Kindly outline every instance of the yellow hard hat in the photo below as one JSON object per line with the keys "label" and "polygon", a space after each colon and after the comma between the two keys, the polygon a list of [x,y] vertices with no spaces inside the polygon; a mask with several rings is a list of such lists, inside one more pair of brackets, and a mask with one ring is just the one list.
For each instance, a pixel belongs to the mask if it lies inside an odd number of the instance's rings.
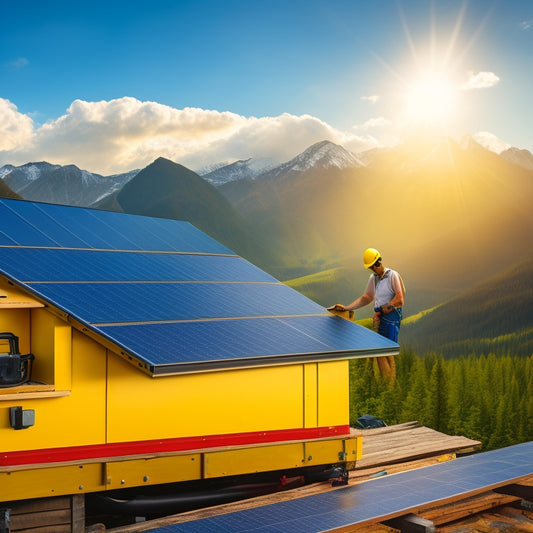
{"label": "yellow hard hat", "polygon": [[381,256],[378,250],[377,250],[373,248],[370,248],[366,249],[363,256],[363,260],[365,268],[370,268]]}

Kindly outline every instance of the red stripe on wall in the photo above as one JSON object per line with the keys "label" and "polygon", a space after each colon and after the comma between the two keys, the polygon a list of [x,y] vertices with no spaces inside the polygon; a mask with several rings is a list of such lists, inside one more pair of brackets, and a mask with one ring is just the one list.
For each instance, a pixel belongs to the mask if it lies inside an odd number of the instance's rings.
{"label": "red stripe on wall", "polygon": [[340,436],[349,436],[350,432],[349,425],[312,428],[307,428],[215,435],[114,443],[42,449],[5,452],[0,452],[0,466],[8,466],[76,461],[89,459],[108,458],[166,452],[176,452],[198,450],[230,446],[243,446],[255,444],[270,444],[287,441],[299,441]]}

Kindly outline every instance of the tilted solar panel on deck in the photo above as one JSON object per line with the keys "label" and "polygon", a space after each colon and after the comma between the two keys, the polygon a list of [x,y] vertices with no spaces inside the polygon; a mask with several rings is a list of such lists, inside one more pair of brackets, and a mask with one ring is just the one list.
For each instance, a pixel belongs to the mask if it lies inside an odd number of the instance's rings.
{"label": "tilted solar panel on deck", "polygon": [[431,504],[438,506],[437,502],[455,501],[518,481],[533,474],[533,442],[521,444],[398,473],[362,483],[291,500],[198,520],[149,529],[153,533],[243,533],[247,532],[264,533],[315,533],[327,531],[353,531],[359,525],[375,523],[416,510]]}
{"label": "tilted solar panel on deck", "polygon": [[155,375],[259,364],[275,364],[398,353],[398,345],[364,328],[329,314],[324,308],[285,285],[186,222],[15,200],[0,199],[1,230],[0,235],[0,270],[6,277],[72,318],[77,324],[113,345],[114,350],[138,361],[141,367]]}

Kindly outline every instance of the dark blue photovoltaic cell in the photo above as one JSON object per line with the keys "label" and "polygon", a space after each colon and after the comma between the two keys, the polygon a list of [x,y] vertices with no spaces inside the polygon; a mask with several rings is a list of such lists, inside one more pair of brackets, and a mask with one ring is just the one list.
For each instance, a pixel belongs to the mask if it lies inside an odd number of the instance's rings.
{"label": "dark blue photovoltaic cell", "polygon": [[128,250],[173,251],[203,253],[233,254],[233,252],[187,222],[94,210],[84,208],[27,202],[9,199],[0,199],[0,219],[7,235],[17,244],[23,246],[49,246]]}
{"label": "dark blue photovoltaic cell", "polygon": [[287,286],[280,284],[234,283],[135,283],[106,284],[84,283],[60,283],[44,284],[36,283],[30,285],[35,291],[60,307],[68,310],[70,314],[92,324],[97,323],[145,322],[156,321],[204,319],[280,315],[292,315],[297,311],[301,314],[324,313],[323,308]]}
{"label": "dark blue photovoltaic cell", "polygon": [[1,226],[4,232],[8,232],[9,237],[14,240],[17,244],[23,242],[28,245],[35,246],[58,246],[57,242],[47,236],[35,226],[28,223],[6,206],[7,200],[0,200],[0,216]]}
{"label": "dark blue photovoltaic cell", "polygon": [[237,256],[212,256],[165,253],[121,252],[53,249],[4,248],[0,254],[0,271],[4,271],[17,280],[25,282],[56,281],[229,281],[254,282],[277,282],[274,278],[247,261]]}
{"label": "dark blue photovoltaic cell", "polygon": [[[28,223],[37,228],[44,234],[53,239],[57,246],[85,248],[89,247],[88,243],[84,241],[75,235],[66,227],[46,213],[39,204],[27,202],[17,202],[13,205],[16,207],[16,212],[21,219],[20,224]],[[9,205],[4,203],[5,207],[9,208]]]}
{"label": "dark blue photovoltaic cell", "polygon": [[1,230],[0,232],[0,245],[15,245],[17,244],[14,240],[9,237],[4,233]]}
{"label": "dark blue photovoltaic cell", "polygon": [[252,318],[248,319],[114,326],[102,326],[95,328],[114,340],[130,353],[135,355],[152,366],[194,362],[220,361],[221,360],[301,354],[319,354],[344,351],[355,352],[397,348],[397,344],[367,329],[333,315],[274,318]]}
{"label": "dark blue photovoltaic cell", "polygon": [[327,492],[260,507],[193,521],[150,529],[151,533],[243,533],[247,532],[262,533],[314,533],[337,530],[371,521],[385,520],[389,517],[413,512],[417,508],[443,500],[456,498],[517,482],[522,478],[533,474],[533,441],[523,444],[495,450],[382,477],[377,479]]}

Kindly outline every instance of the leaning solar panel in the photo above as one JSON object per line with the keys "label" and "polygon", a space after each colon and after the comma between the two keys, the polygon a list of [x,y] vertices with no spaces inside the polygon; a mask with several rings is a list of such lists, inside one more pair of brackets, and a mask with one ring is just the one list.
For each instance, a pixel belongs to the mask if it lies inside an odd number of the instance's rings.
{"label": "leaning solar panel", "polygon": [[310,533],[328,531],[345,531],[351,527],[413,512],[416,508],[436,502],[452,501],[494,488],[517,482],[533,473],[533,441],[523,444],[479,454],[396,474],[359,484],[323,493],[260,507],[198,520],[151,529],[152,533],[202,533],[206,531],[213,533],[243,533],[247,532],[264,533]]}

